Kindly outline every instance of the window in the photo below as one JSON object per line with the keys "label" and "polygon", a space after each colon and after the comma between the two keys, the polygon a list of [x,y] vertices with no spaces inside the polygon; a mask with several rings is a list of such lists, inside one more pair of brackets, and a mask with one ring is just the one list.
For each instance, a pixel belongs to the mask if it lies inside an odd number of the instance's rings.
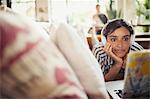
{"label": "window", "polygon": [[12,9],[17,12],[21,14],[26,15],[30,17],[35,20],[35,0],[12,0]]}
{"label": "window", "polygon": [[105,7],[106,3],[106,1],[104,0],[82,0],[84,1],[80,0],[12,0],[12,9],[21,14],[26,15],[30,17],[34,20],[39,21],[52,23],[55,22],[59,22],[61,21],[66,22],[70,24],[78,29],[83,32],[87,32],[90,26],[91,26],[91,22],[92,16],[95,12],[95,5],[99,2],[102,8],[101,10],[104,14],[106,9]]}

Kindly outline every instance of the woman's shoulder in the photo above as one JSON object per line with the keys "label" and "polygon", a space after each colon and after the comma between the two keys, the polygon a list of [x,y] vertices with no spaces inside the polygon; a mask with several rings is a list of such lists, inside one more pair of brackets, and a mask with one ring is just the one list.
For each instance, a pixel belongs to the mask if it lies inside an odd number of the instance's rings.
{"label": "woman's shoulder", "polygon": [[100,41],[99,43],[94,45],[92,51],[94,55],[95,56],[99,56],[97,57],[102,58],[107,57],[107,55],[104,51],[104,49],[103,51],[104,46]]}
{"label": "woman's shoulder", "polygon": [[102,42],[97,42],[99,43],[94,44],[92,50],[97,51],[102,50],[104,48],[104,44],[103,46]]}

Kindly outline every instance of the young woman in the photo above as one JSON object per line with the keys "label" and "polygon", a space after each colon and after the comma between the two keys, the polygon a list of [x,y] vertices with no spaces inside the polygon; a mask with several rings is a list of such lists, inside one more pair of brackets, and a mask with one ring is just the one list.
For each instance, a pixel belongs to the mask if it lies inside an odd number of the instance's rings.
{"label": "young woman", "polygon": [[92,51],[94,55],[98,61],[101,66],[102,70],[104,75],[105,81],[121,79],[125,78],[124,77],[124,73],[126,64],[126,60],[127,54],[131,51],[136,51],[141,50],[144,48],[135,42],[134,41],[134,32],[132,27],[126,22],[122,19],[116,19],[108,22],[104,27],[101,34],[102,36],[102,42],[98,42],[97,38],[93,34],[93,39],[95,39]]}

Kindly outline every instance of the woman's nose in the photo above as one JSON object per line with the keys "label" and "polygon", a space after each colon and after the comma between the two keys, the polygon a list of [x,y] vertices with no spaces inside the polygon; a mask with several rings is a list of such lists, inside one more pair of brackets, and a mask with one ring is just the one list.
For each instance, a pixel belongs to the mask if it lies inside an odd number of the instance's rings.
{"label": "woman's nose", "polygon": [[124,41],[120,40],[118,41],[117,42],[117,46],[119,47],[123,47],[123,42]]}

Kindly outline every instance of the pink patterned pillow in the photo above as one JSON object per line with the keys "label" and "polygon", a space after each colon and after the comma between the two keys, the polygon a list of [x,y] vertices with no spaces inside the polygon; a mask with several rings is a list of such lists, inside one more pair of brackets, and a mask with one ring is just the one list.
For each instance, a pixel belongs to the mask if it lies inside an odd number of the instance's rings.
{"label": "pink patterned pillow", "polygon": [[0,14],[0,40],[1,44],[0,51],[0,58],[1,62],[0,67],[0,74],[1,78],[0,83],[0,89],[1,91],[0,98],[19,99],[87,99],[87,97],[83,90],[83,89],[75,74],[70,67],[68,63],[64,57],[57,48],[52,41],[47,41],[50,39],[49,38],[45,31],[34,22],[22,16],[1,11]]}

